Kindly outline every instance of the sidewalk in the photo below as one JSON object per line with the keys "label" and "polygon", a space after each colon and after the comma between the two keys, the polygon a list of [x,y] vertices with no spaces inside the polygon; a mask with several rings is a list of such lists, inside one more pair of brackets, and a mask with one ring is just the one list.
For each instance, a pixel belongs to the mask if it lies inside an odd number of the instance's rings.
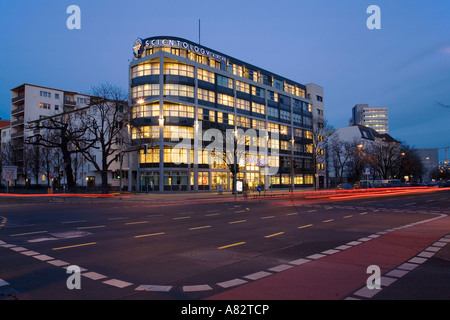
{"label": "sidewalk", "polygon": [[[382,288],[401,277],[407,272],[418,266],[444,246],[450,246],[450,217],[446,216],[422,223],[400,229],[375,237],[361,239],[345,246],[341,246],[327,252],[293,262],[289,269],[243,285],[211,297],[207,300],[337,300],[344,299],[356,293],[354,298],[358,299],[362,297],[369,298],[377,293],[377,290],[370,290],[365,286],[370,275],[367,272],[367,268],[372,265],[380,266]],[[430,297],[430,299],[448,299],[448,292],[441,292],[445,297]],[[439,246],[431,246],[446,236]],[[448,273],[441,278],[448,278]],[[421,279],[417,281],[425,281]]]}

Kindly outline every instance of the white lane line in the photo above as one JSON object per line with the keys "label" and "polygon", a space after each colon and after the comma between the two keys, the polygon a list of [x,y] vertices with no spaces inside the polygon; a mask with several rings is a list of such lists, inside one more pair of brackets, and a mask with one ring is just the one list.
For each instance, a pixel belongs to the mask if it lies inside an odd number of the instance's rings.
{"label": "white lane line", "polygon": [[323,251],[322,254],[329,255],[330,255],[340,252],[340,250],[332,249],[328,249],[330,250]]}
{"label": "white lane line", "polygon": [[402,277],[410,271],[398,269],[395,269],[391,271],[386,274],[386,276],[389,276],[398,278]]}
{"label": "white lane line", "polygon": [[50,260],[52,261],[48,261],[46,262],[50,264],[58,267],[67,266],[70,264],[64,261],[58,260]]}
{"label": "white lane line", "polygon": [[174,287],[170,286],[152,285],[141,285],[134,290],[138,291],[142,291],[159,292],[168,292]]}
{"label": "white lane line", "polygon": [[275,272],[280,272],[284,271],[293,267],[294,266],[286,265],[287,264],[283,264],[269,269],[267,270]]}
{"label": "white lane line", "polygon": [[84,223],[88,221],[86,220],[81,220],[77,221],[68,221],[60,222],[63,224],[69,224]]}
{"label": "white lane line", "polygon": [[325,254],[315,254],[308,256],[307,259],[316,260],[326,256]]}
{"label": "white lane line", "polygon": [[39,255],[39,253],[34,251],[22,251],[24,252],[19,252],[24,255],[29,256]]}
{"label": "white lane line", "polygon": [[116,287],[120,288],[124,288],[129,286],[133,284],[131,283],[115,279],[110,279],[112,280],[103,281],[104,284],[107,284]]}
{"label": "white lane line", "polygon": [[229,288],[235,286],[241,285],[242,284],[247,283],[247,281],[240,279],[232,279],[234,280],[224,281],[226,282],[217,283],[217,285],[223,288]]}
{"label": "white lane line", "polygon": [[95,280],[99,280],[107,278],[107,276],[94,272],[85,272],[87,273],[83,273],[82,275],[90,279]]}
{"label": "white lane line", "polygon": [[311,261],[312,260],[302,258],[300,259],[299,259],[289,262],[289,264],[297,265],[297,266]]}
{"label": "white lane line", "polygon": [[410,263],[403,263],[402,265],[398,266],[398,270],[399,269],[410,271],[416,268],[417,266],[418,268],[418,264]]}
{"label": "white lane line", "polygon": [[250,280],[257,280],[266,277],[270,275],[272,275],[272,273],[267,272],[263,271],[260,271],[243,277]]}
{"label": "white lane line", "polygon": [[54,258],[47,255],[42,254],[40,255],[34,255],[33,258],[35,258],[41,261],[45,261],[54,260]]}
{"label": "white lane line", "polygon": [[12,247],[11,249],[16,252],[28,251],[28,249],[21,247]]}
{"label": "white lane line", "polygon": [[183,286],[183,292],[192,292],[207,291],[212,290],[212,286],[211,288],[210,286],[205,284],[206,285],[197,285]]}

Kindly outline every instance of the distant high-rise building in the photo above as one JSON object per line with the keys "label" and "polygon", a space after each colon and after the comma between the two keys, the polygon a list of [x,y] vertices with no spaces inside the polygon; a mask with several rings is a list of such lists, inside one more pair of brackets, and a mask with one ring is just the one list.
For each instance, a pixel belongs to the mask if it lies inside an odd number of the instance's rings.
{"label": "distant high-rise building", "polygon": [[373,129],[382,134],[384,133],[389,134],[388,107],[371,107],[367,104],[357,104],[352,110],[352,117],[350,120],[350,125],[356,124],[365,126]]}

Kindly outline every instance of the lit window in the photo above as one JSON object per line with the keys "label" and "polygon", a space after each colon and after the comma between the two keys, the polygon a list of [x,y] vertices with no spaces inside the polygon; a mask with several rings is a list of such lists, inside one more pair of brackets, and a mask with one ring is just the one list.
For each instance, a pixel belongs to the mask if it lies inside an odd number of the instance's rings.
{"label": "lit window", "polygon": [[256,113],[265,114],[265,105],[260,104],[258,103],[252,102],[252,111]]}
{"label": "lit window", "polygon": [[234,97],[227,95],[219,93],[217,95],[217,103],[220,104],[231,107],[234,107]]}
{"label": "lit window", "polygon": [[184,64],[169,63],[165,63],[164,66],[164,74],[173,75],[184,76],[193,78],[194,76],[194,67]]}
{"label": "lit window", "polygon": [[247,110],[245,111],[250,111],[250,102],[246,100],[241,99],[237,99],[236,102],[236,106],[238,109]]}
{"label": "lit window", "polygon": [[199,68],[198,71],[198,79],[201,80],[212,83],[215,83],[215,74],[212,72],[202,69]]}

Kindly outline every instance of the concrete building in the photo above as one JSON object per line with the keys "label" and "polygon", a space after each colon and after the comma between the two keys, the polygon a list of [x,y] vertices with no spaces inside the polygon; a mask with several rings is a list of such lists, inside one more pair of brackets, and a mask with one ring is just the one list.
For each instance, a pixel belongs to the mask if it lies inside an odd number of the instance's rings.
{"label": "concrete building", "polygon": [[356,124],[371,128],[375,130],[379,133],[384,134],[384,133],[389,134],[389,133],[388,107],[371,107],[367,104],[357,104],[352,110],[352,117],[349,122],[350,125]]}
{"label": "concrete building", "polygon": [[[18,167],[18,179],[14,182],[18,185],[33,184],[38,184],[43,186],[54,183],[58,179],[58,183],[64,185],[65,181],[64,174],[64,165],[60,155],[54,153],[53,157],[52,168],[46,170],[42,169],[37,182],[26,162],[30,160],[28,153],[31,147],[26,143],[27,139],[41,133],[36,125],[45,119],[88,109],[90,104],[91,96],[72,91],[64,90],[37,85],[25,83],[11,90],[11,121],[10,132],[5,134],[11,142],[11,165]],[[77,185],[83,187],[94,187],[99,186],[100,182],[99,174],[91,163],[90,163],[78,155],[74,161]],[[119,161],[111,167],[109,179],[109,184],[114,187],[119,187],[120,181],[114,171],[119,170]],[[38,151],[32,156],[41,156]],[[128,184],[126,180],[121,183]]]}
{"label": "concrete building", "polygon": [[386,148],[390,152],[394,152],[398,158],[401,154],[401,143],[387,134],[381,134],[371,128],[359,125],[353,125],[346,127],[341,127],[330,134],[327,139],[327,171],[331,184],[335,185],[339,183],[356,182],[360,179],[380,179],[379,173],[370,165],[370,161],[358,168],[358,159],[369,159],[365,156],[374,154],[374,148],[381,146],[390,146],[393,148]]}

